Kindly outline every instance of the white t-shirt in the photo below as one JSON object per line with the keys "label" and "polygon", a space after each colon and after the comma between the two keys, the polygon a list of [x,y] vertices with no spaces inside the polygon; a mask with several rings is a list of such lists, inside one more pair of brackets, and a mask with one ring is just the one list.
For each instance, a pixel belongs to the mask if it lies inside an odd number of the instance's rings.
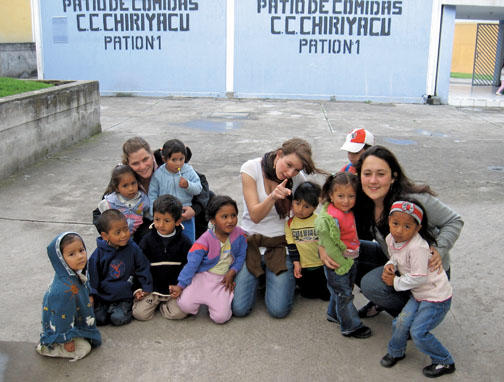
{"label": "white t-shirt", "polygon": [[[243,198],[243,213],[241,227],[249,234],[260,234],[267,237],[274,237],[284,235],[284,227],[286,218],[282,220],[273,206],[267,215],[257,224],[251,220],[245,200]],[[263,174],[261,166],[261,162],[262,158],[255,158],[244,163],[240,169],[240,173],[245,173],[255,180],[259,202],[264,201],[268,195],[265,190]],[[299,174],[292,178],[293,182],[293,193],[299,184],[306,181],[306,177],[302,171]]]}

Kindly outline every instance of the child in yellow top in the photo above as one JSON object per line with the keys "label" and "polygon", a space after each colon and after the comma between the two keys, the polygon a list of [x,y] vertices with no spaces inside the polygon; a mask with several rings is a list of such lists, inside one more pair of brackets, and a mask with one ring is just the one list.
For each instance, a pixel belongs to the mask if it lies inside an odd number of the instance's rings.
{"label": "child in yellow top", "polygon": [[323,266],[318,254],[318,237],[315,232],[315,220],[318,215],[314,212],[318,205],[321,188],[319,185],[312,182],[304,182],[297,187],[294,193],[292,205],[293,216],[285,223],[285,233],[289,254],[294,266],[294,276],[300,289],[301,296],[308,298],[319,298],[328,302],[330,295],[326,283]]}

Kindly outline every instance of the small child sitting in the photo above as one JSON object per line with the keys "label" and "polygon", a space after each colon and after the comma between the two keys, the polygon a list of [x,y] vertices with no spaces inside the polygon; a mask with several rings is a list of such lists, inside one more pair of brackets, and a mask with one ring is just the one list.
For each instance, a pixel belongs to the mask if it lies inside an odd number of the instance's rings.
{"label": "small child sitting", "polygon": [[144,216],[149,214],[150,203],[146,194],[138,189],[138,182],[134,172],[128,165],[117,165],[112,172],[110,181],[108,186],[101,201],[98,205],[99,212],[102,213],[109,209],[117,209],[126,217],[130,233],[134,234],[137,228],[142,224]]}
{"label": "small child sitting", "polygon": [[342,168],[341,168],[340,172],[350,172],[356,174],[356,166],[361,156],[366,149],[374,145],[375,141],[374,137],[372,133],[365,129],[360,128],[352,130],[346,137],[345,143],[342,145],[341,150],[347,151],[349,163]]}
{"label": "small child sitting", "polygon": [[[130,239],[130,233],[125,216],[119,211],[111,208],[100,215],[98,222],[101,237],[97,237],[97,247],[89,259],[88,273],[90,278],[91,294],[94,300],[94,311],[98,325],[105,325],[110,322],[117,326],[129,323],[132,318],[132,311],[133,295],[136,300],[141,300],[146,293],[152,292],[153,288],[149,262],[135,242]],[[135,290],[133,285],[139,282],[140,288]]]}
{"label": "small child sitting", "polygon": [[390,260],[385,264],[382,279],[386,285],[393,286],[396,291],[411,291],[411,296],[399,315],[393,321],[393,333],[388,345],[388,351],[381,361],[381,365],[385,367],[391,367],[404,358],[409,334],[417,347],[431,358],[432,364],[423,368],[423,374],[428,377],[435,378],[455,371],[455,363],[449,352],[435,337],[431,331],[441,323],[451,306],[452,290],[446,272],[430,271],[428,267],[428,262],[431,255],[429,245],[436,244],[435,239],[429,231],[427,217],[423,212],[422,206],[416,201],[397,201],[392,204],[389,216],[389,223],[390,233],[386,238]]}
{"label": "small child sitting", "polygon": [[319,236],[320,245],[325,248],[328,255],[340,266],[334,270],[324,266],[329,290],[331,295],[327,313],[327,320],[339,323],[342,335],[357,338],[369,338],[372,334],[371,330],[363,324],[353,303],[353,290],[357,269],[356,264],[360,245],[357,235],[355,220],[352,210],[356,200],[357,176],[348,172],[342,172],[328,176],[322,190],[322,198],[326,201],[321,212],[315,222],[316,231]]}
{"label": "small child sitting", "polygon": [[294,268],[294,276],[300,289],[301,296],[308,298],[319,298],[326,301],[329,300],[330,295],[327,286],[327,282],[324,272],[323,264],[320,259],[318,253],[318,237],[315,231],[315,220],[318,215],[314,212],[318,205],[321,192],[321,188],[318,184],[311,182],[304,182],[299,185],[294,192],[292,204],[292,209],[294,216],[289,219],[285,225],[285,232],[287,245],[290,257],[293,262]]}
{"label": "small child sitting", "polygon": [[[193,196],[201,193],[202,187],[200,179],[191,165],[185,163],[185,158],[187,154],[186,147],[180,140],[172,139],[164,143],[162,151],[162,156],[165,164],[158,168],[152,177],[149,187],[149,191],[148,195],[150,200],[152,214],[152,206],[154,202],[160,195],[167,194],[173,195],[179,199],[184,207],[191,206]],[[184,228],[183,232],[193,243],[195,239],[195,219],[193,217],[183,222]]]}
{"label": "small child sitting", "polygon": [[90,352],[92,347],[98,347],[101,343],[101,336],[95,324],[95,318],[89,296],[89,287],[86,277],[81,273],[87,262],[87,253],[83,240],[77,233],[65,232],[56,237],[47,248],[47,254],[55,271],[55,275],[52,283],[44,295],[42,311],[42,330],[40,342],[35,349],[42,356],[70,358],[72,362],[82,358]]}
{"label": "small child sitting", "polygon": [[181,319],[186,317],[186,313],[182,312],[178,306],[176,300],[170,296],[170,285],[176,285],[178,276],[182,268],[187,262],[187,254],[192,245],[190,241],[182,232],[181,224],[182,205],[178,199],[170,195],[162,195],[153,203],[154,227],[143,238],[140,244],[141,249],[150,262],[150,269],[153,279],[153,293],[146,295],[143,299],[135,301],[133,305],[133,317],[138,320],[149,320],[153,317],[157,306],[163,318],[172,319]]}
{"label": "small child sitting", "polygon": [[200,305],[204,304],[208,306],[210,318],[216,323],[225,323],[232,317],[231,306],[234,295],[234,278],[243,266],[245,260],[247,245],[245,232],[237,225],[238,219],[238,210],[236,202],[228,196],[219,196],[212,198],[207,207],[207,215],[214,228],[208,230],[194,243],[188,255],[188,262],[181,271],[178,280],[178,285],[169,287],[172,291],[172,298],[180,297],[178,301],[179,307],[185,312],[191,314],[197,314]]}

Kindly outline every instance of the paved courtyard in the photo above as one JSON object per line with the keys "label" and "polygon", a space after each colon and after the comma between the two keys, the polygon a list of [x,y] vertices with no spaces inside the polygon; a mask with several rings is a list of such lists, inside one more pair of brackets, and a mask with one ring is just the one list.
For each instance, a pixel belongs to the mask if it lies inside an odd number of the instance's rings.
{"label": "paved courtyard", "polygon": [[[405,360],[391,369],[380,367],[379,360],[384,355],[391,332],[391,317],[384,313],[366,322],[374,332],[373,337],[363,340],[342,337],[336,325],[325,320],[326,303],[296,296],[294,309],[286,319],[270,319],[260,298],[250,317],[233,319],[221,327],[212,323],[203,309],[198,316],[178,322],[164,320],[158,315],[150,322],[133,322],[125,327],[102,327],[103,345],[78,363],[40,357],[33,351],[39,337],[42,297],[54,274],[44,249],[57,233],[74,229],[83,235],[90,255],[95,248],[96,231],[91,222],[91,212],[96,206],[108,182],[111,169],[120,161],[122,143],[129,137],[141,135],[156,148],[169,138],[179,138],[193,150],[192,166],[207,176],[213,192],[228,194],[242,203],[239,176],[240,164],[279,146],[284,140],[296,136],[307,139],[312,145],[317,166],[335,172],[346,162],[346,154],[339,149],[347,132],[356,127],[368,128],[376,135],[377,143],[387,146],[397,155],[408,175],[416,181],[429,183],[442,200],[463,216],[465,227],[451,254],[454,297],[451,311],[435,333],[453,354],[458,369],[453,375],[441,377],[446,381],[502,381],[504,344],[503,265],[501,244],[504,215],[504,113],[498,109],[459,108],[444,106],[303,101],[170,98],[117,98],[101,97],[101,118],[103,133],[56,153],[0,183],[0,278],[2,282],[0,321],[0,381],[83,381],[96,380],[119,381],[239,380],[246,381],[321,381],[350,380],[381,381],[399,380],[418,381],[425,380],[420,369],[431,362],[410,343]],[[360,307],[366,302],[356,288],[356,305]]]}

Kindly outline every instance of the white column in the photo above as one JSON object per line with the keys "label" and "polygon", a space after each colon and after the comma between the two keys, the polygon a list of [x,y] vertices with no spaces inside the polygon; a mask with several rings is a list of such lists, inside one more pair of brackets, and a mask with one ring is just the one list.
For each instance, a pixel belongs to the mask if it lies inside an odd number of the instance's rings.
{"label": "white column", "polygon": [[36,51],[37,67],[38,79],[44,79],[43,68],[42,52],[43,46],[42,42],[41,25],[40,0],[31,0],[31,11],[32,27],[32,31],[33,39],[36,45]]}
{"label": "white column", "polygon": [[234,48],[235,18],[235,0],[227,0],[226,13],[226,79],[226,93],[234,93]]}

